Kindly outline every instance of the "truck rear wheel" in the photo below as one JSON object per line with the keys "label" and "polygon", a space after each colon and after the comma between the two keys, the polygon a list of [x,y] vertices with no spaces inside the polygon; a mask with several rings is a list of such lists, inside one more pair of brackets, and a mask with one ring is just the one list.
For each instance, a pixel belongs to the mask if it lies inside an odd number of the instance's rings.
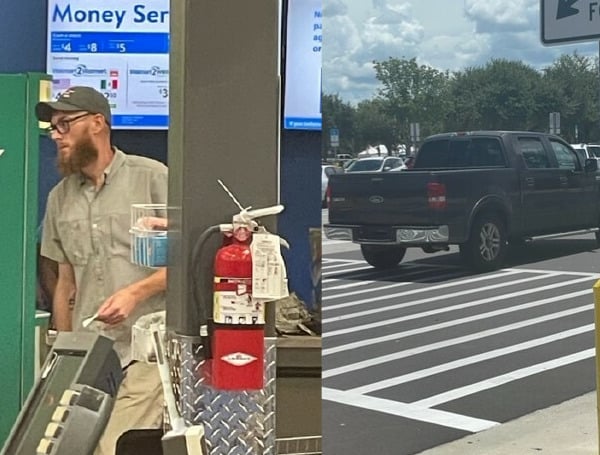
{"label": "truck rear wheel", "polygon": [[364,244],[360,246],[362,254],[367,263],[378,269],[385,269],[392,268],[398,265],[404,257],[406,250],[406,248],[393,245],[368,245]]}
{"label": "truck rear wheel", "polygon": [[477,271],[484,272],[499,269],[502,265],[508,248],[507,236],[505,224],[501,218],[493,214],[484,214],[477,218],[473,224],[469,240],[465,243],[460,245],[460,250],[461,256],[469,266]]}

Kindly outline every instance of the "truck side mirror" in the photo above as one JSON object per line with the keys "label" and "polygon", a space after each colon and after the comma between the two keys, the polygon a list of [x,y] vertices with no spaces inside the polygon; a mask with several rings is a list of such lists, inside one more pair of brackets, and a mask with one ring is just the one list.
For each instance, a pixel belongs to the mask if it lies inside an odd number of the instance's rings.
{"label": "truck side mirror", "polygon": [[586,158],[584,168],[585,172],[594,172],[598,170],[598,163],[597,159],[593,158]]}

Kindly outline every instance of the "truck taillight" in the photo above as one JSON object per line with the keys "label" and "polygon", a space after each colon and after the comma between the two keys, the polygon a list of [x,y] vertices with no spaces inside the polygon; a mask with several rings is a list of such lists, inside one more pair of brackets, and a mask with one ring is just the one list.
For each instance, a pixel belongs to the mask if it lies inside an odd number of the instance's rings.
{"label": "truck taillight", "polygon": [[428,202],[429,208],[434,209],[444,209],[447,207],[446,192],[446,188],[444,184],[435,182],[430,182],[427,184]]}
{"label": "truck taillight", "polygon": [[330,208],[331,204],[331,189],[330,185],[327,185],[326,190],[326,202],[327,208]]}

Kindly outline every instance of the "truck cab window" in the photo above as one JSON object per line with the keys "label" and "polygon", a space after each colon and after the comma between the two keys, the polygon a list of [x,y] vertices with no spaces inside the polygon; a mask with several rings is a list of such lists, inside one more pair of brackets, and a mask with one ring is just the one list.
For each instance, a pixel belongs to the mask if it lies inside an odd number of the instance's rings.
{"label": "truck cab window", "polygon": [[522,157],[525,164],[528,169],[538,169],[551,168],[550,162],[541,141],[537,138],[519,137],[518,142],[519,152]]}
{"label": "truck cab window", "polygon": [[422,168],[441,168],[448,167],[448,156],[449,140],[446,139],[442,140],[434,140],[424,143],[421,147],[417,155],[415,163],[415,167]]}
{"label": "truck cab window", "polygon": [[554,140],[550,140],[551,146],[557,161],[559,169],[581,170],[581,166],[578,161],[577,157],[573,151],[565,145],[559,142]]}
{"label": "truck cab window", "polygon": [[494,138],[473,138],[471,150],[471,165],[475,167],[506,167],[506,161],[500,144],[498,140]]}

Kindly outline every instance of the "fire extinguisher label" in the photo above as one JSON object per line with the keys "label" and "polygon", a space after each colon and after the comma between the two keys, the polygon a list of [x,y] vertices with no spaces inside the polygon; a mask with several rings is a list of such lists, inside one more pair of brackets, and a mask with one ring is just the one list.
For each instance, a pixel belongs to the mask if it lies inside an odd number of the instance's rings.
{"label": "fire extinguisher label", "polygon": [[235,290],[230,291],[218,291],[214,292],[213,316],[214,322],[222,324],[252,325],[265,323],[264,310],[264,306],[263,302],[253,300],[250,293],[240,294]]}
{"label": "fire extinguisher label", "polygon": [[241,352],[236,352],[221,357],[221,360],[232,365],[237,366],[244,366],[249,364],[257,360],[257,358],[249,354]]}
{"label": "fire extinguisher label", "polygon": [[278,236],[265,232],[263,233],[254,233],[251,246],[252,264],[252,279],[253,297],[256,299],[261,299],[266,301],[280,299],[288,296],[287,276],[284,262],[280,249],[280,240]]}

